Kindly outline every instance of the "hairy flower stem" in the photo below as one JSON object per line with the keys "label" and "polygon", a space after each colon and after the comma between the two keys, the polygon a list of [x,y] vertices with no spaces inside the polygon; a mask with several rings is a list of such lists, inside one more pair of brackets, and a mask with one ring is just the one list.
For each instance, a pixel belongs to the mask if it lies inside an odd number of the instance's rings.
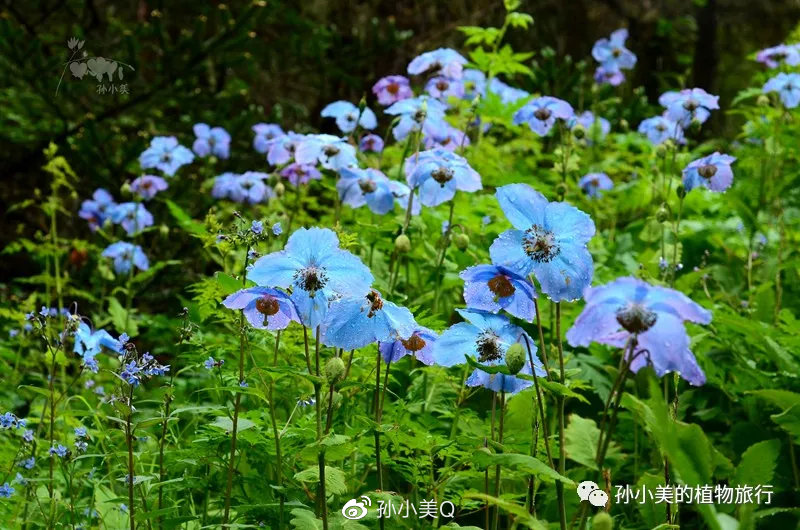
{"label": "hairy flower stem", "polygon": [[[322,437],[321,382],[314,382],[316,418],[316,436],[318,447],[319,482],[318,493],[319,512],[323,522],[323,530],[328,530],[327,505],[327,500],[325,478],[325,452],[322,448],[321,443]],[[320,364],[320,327],[317,325],[315,336],[315,373],[318,379],[321,377]]]}
{"label": "hairy flower stem", "polygon": [[[282,457],[280,440],[281,436],[277,426],[276,409],[274,399],[274,389],[275,385],[274,380],[270,380],[268,400],[269,399],[270,416],[275,443],[276,455],[276,480],[279,493],[279,530],[283,529],[284,523],[285,501],[283,491],[283,480]],[[273,364],[276,368],[278,364],[278,356],[281,333],[280,329],[276,335],[275,347]]]}
{"label": "hairy flower stem", "polygon": [[[552,469],[556,470],[550,449],[548,428],[544,413],[543,400],[537,377],[534,377],[535,395],[535,401],[537,402],[539,415],[539,422],[542,426],[545,443],[545,447],[549,465]],[[530,500],[529,511],[533,514],[534,504],[533,495],[535,476],[531,475],[529,479],[529,486]],[[531,451],[531,456],[535,457],[536,449],[538,442],[538,430],[535,429],[532,434]],[[526,345],[529,361],[534,367],[532,350],[531,350],[527,335],[523,335]],[[540,338],[544,344],[540,325]],[[563,500],[563,496],[558,499],[560,505]]]}
{"label": "hairy flower stem", "polygon": [[[500,397],[500,410],[499,423],[498,442],[502,447],[503,441],[505,406],[505,392],[501,390]],[[494,494],[495,498],[499,498],[501,482],[501,465],[497,464],[495,471],[495,489]],[[495,505],[494,515],[493,528],[497,530],[499,522],[500,507]]]}
{"label": "hairy flower stem", "polygon": [[[237,391],[234,400],[234,413],[232,422],[231,443],[231,447],[228,466],[225,497],[225,504],[222,527],[227,526],[229,520],[231,500],[232,484],[235,465],[235,456],[237,440],[239,411],[241,402],[242,391]],[[238,380],[240,384],[245,380],[244,375],[246,329],[244,312],[240,310],[239,327],[240,337],[239,360],[239,376]],[[250,247],[248,246],[245,251],[244,264],[242,278],[242,285],[245,286],[247,279],[247,270]]]}
{"label": "hairy flower stem", "polygon": [[[559,447],[559,462],[558,471],[561,475],[565,475],[566,458],[565,441],[565,419],[564,414],[565,410],[565,398],[561,395],[556,396],[556,404],[558,413]],[[563,347],[561,332],[561,302],[555,303],[556,311],[556,334],[559,359],[560,379],[560,384],[565,385],[565,377]],[[559,500],[559,512],[561,529],[566,530],[566,507],[564,501],[564,484],[560,480],[556,482],[557,493]]]}
{"label": "hairy flower stem", "polygon": [[[380,434],[381,424],[380,391],[380,386],[381,382],[380,377],[381,355],[379,345],[376,348],[377,353],[376,362],[376,375],[374,397],[375,419],[376,425],[374,433],[376,466],[377,474],[378,490],[383,491],[383,478],[381,458],[381,453]],[[383,516],[379,520],[381,530],[383,530],[385,525]]]}
{"label": "hairy flower stem", "polygon": [[454,195],[450,202],[448,225],[443,236],[444,241],[444,245],[437,260],[435,275],[436,281],[435,291],[432,310],[435,314],[437,308],[441,289],[441,285],[444,275],[441,271],[446,254],[450,244],[451,238],[452,225],[454,216],[454,209],[456,196]]}

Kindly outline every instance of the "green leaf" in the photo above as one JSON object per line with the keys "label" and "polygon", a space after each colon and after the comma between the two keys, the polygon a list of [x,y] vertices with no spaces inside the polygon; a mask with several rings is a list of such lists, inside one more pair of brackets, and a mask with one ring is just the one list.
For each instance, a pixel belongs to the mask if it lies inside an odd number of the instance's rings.
{"label": "green leaf", "polygon": [[[575,414],[569,415],[569,423],[565,431],[565,445],[567,457],[591,469],[595,470],[599,469],[596,463],[597,447],[600,436],[600,430],[592,419],[585,419]],[[618,446],[613,441],[609,443],[606,455],[606,461],[619,459],[620,453]]]}
{"label": "green leaf", "polygon": [[[341,470],[330,466],[325,466],[325,480],[326,492],[329,494],[340,495],[347,492],[345,473]],[[295,474],[294,479],[303,482],[308,482],[312,483],[319,482],[319,469],[317,465]]]}
{"label": "green leaf", "polygon": [[171,200],[166,200],[165,202],[171,214],[181,228],[190,233],[197,236],[203,236],[207,235],[204,223],[195,220],[179,206]]}
{"label": "green leaf", "polygon": [[243,288],[242,280],[238,280],[227,274],[222,272],[217,272],[215,275],[217,282],[220,286],[222,290],[224,295],[228,295],[239,290]]}
{"label": "green leaf", "polygon": [[323,524],[321,520],[317,520],[313,512],[303,509],[295,509],[290,512],[294,516],[290,521],[294,528],[300,530],[319,530],[323,528]]}
{"label": "green leaf", "polygon": [[[231,432],[233,429],[233,423],[231,419],[226,416],[218,416],[210,425],[221,429],[227,432]],[[251,428],[256,424],[250,420],[239,417],[237,423],[237,432],[241,432]]]}
{"label": "green leaf", "polygon": [[736,469],[736,474],[733,483],[740,485],[771,484],[773,479],[774,471],[781,445],[779,441],[774,439],[760,442],[753,444],[742,454],[741,460]]}
{"label": "green leaf", "polygon": [[547,530],[547,526],[538,520],[529,513],[524,506],[502,499],[480,493],[467,493],[464,497],[470,499],[476,499],[495,506],[508,513],[514,516],[516,522],[521,523],[534,530]]}
{"label": "green leaf", "polygon": [[570,479],[560,474],[543,462],[532,456],[515,453],[501,453],[503,454],[490,453],[484,450],[476,450],[472,456],[472,462],[481,470],[491,466],[499,465],[505,468],[518,470],[525,473],[532,474],[543,480],[551,481],[558,480],[570,486],[574,486],[574,482]]}
{"label": "green leaf", "polygon": [[113,326],[119,331],[126,331],[130,337],[136,337],[139,333],[137,324],[134,318],[129,318],[128,313],[118,300],[114,297],[109,297],[108,300],[109,305],[108,310]]}

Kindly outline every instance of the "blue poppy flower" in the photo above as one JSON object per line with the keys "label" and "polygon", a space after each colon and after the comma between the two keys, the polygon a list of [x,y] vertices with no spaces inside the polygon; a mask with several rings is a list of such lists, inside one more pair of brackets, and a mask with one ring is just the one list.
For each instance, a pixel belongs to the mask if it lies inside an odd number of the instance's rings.
{"label": "blue poppy flower", "polygon": [[263,256],[250,267],[248,278],[260,286],[269,287],[292,288],[292,296],[302,323],[307,326],[313,328],[319,325],[327,312],[329,301],[335,297],[356,297],[365,295],[373,281],[373,277],[370,271],[357,257],[346,251],[339,248],[338,238],[334,232],[328,229],[315,227],[310,229],[300,228],[289,237],[284,250]]}
{"label": "blue poppy flower", "polygon": [[431,96],[437,99],[445,101],[450,97],[462,98],[464,94],[464,86],[461,80],[448,78],[441,76],[436,76],[429,79],[425,86],[425,91]]}
{"label": "blue poppy flower", "polygon": [[148,270],[149,266],[149,261],[139,245],[134,245],[130,243],[120,241],[110,245],[102,252],[102,256],[110,258],[113,260],[115,271],[119,274],[125,274],[129,273],[132,266],[134,266],[142,271]]}
{"label": "blue poppy flower", "polygon": [[387,106],[402,100],[413,97],[413,92],[410,86],[409,80],[405,77],[400,75],[390,75],[380,79],[373,85],[372,90],[381,105]]}
{"label": "blue poppy flower", "polygon": [[456,191],[472,192],[482,189],[481,179],[479,174],[469,166],[468,162],[462,157],[446,150],[439,148],[418,153],[406,159],[404,167],[407,182],[411,189],[418,189],[422,204],[429,207],[436,206],[453,198]]}
{"label": "blue poppy flower", "polygon": [[291,163],[281,170],[280,175],[288,180],[292,185],[296,186],[306,184],[312,180],[320,180],[322,176],[319,170],[313,165]]}
{"label": "blue poppy flower", "polygon": [[204,123],[199,123],[194,125],[193,129],[196,139],[193,144],[193,150],[199,157],[204,157],[210,154],[222,159],[227,159],[229,156],[230,143],[231,139],[230,134],[224,129],[220,127],[211,127]]}
{"label": "blue poppy flower", "polygon": [[116,224],[120,224],[129,236],[135,235],[141,232],[143,229],[153,225],[154,220],[152,214],[147,210],[143,204],[134,202],[126,202],[114,206],[110,211],[111,220]]}
{"label": "blue poppy flower", "polygon": [[774,92],[778,92],[780,99],[786,108],[796,108],[800,102],[800,74],[796,73],[782,73],[777,75],[766,82],[762,89],[764,93]]}
{"label": "blue poppy flower", "polygon": [[259,123],[251,127],[255,135],[253,141],[253,148],[258,152],[264,154],[268,152],[272,140],[285,136],[286,134],[279,125],[275,124]]}
{"label": "blue poppy flower", "polygon": [[469,136],[462,131],[447,124],[443,131],[445,136],[434,136],[430,135],[425,137],[424,144],[426,149],[433,149],[440,148],[452,152],[470,145],[470,141]]}
{"label": "blue poppy flower", "polygon": [[73,351],[85,359],[96,356],[104,348],[119,354],[123,353],[123,347],[119,340],[113,338],[107,331],[100,329],[93,332],[87,323],[81,321],[74,335],[74,344]]}
{"label": "blue poppy flower", "polygon": [[277,136],[267,142],[267,160],[270,165],[277,166],[285,164],[289,162],[294,158],[297,148],[301,142],[305,140],[306,136],[291,131],[286,134],[281,136]]}
{"label": "blue poppy flower", "polygon": [[341,202],[355,209],[366,204],[373,213],[383,215],[393,210],[395,198],[389,184],[389,180],[383,173],[376,169],[346,168],[340,171],[340,177],[336,184]]}
{"label": "blue poppy flower", "polygon": [[515,112],[513,119],[513,123],[518,125],[526,122],[532,130],[541,136],[546,135],[554,125],[557,119],[568,121],[575,115],[572,106],[568,103],[560,99],[548,96],[542,96],[527,103],[521,108]]}
{"label": "blue poppy flower", "polygon": [[215,177],[212,189],[212,197],[218,199],[229,198],[231,199],[239,193],[238,179],[239,175],[229,172],[227,172]]}
{"label": "blue poppy flower", "polygon": [[360,151],[365,152],[374,152],[378,153],[382,152],[384,147],[384,143],[383,139],[379,136],[375,134],[368,134],[363,136],[359,142],[359,147]]}
{"label": "blue poppy flower", "polygon": [[354,146],[350,144],[344,139],[336,136],[325,134],[308,135],[296,146],[295,157],[297,163],[315,165],[319,163],[323,168],[337,171],[343,168],[357,166],[356,152]]}
{"label": "blue poppy flower", "polygon": [[712,314],[680,292],[672,289],[651,285],[641,280],[630,277],[623,277],[603,286],[586,289],[584,295],[586,306],[565,336],[572,347],[587,346],[593,342],[624,348],[632,335],[636,335],[637,343],[631,368],[633,372],[651,364],[660,377],[668,372],[676,372],[691,384],[697,386],[705,383],[705,376],[690,349],[690,341],[683,324],[687,321],[702,324],[710,323]]}
{"label": "blue poppy flower", "polygon": [[112,196],[108,191],[102,188],[97,188],[93,194],[93,198],[82,202],[79,216],[88,221],[91,231],[95,231],[102,226],[105,220],[110,217],[110,213],[116,205]]}
{"label": "blue poppy flower", "polygon": [[530,322],[535,318],[534,300],[537,296],[534,286],[525,278],[520,276],[506,267],[486,264],[471,266],[458,274],[465,283],[463,295],[468,308],[496,313],[503,309],[514,316]]}
{"label": "blue poppy flower", "polygon": [[[536,354],[537,348],[533,341],[521,328],[510,323],[506,317],[477,310],[465,309],[457,309],[458,313],[467,321],[455,324],[441,334],[434,346],[433,357],[436,364],[448,367],[466,363],[466,356],[473,356],[479,363],[489,366],[497,366],[505,363],[505,355],[508,348],[515,343],[529,346],[535,366],[531,368],[530,361],[526,361],[522,373],[534,374],[539,377],[545,376],[544,369]],[[533,383],[505,374],[489,374],[477,368],[468,379],[470,386],[484,386],[495,391],[517,392]]]}
{"label": "blue poppy flower", "polygon": [[254,172],[250,171],[240,175],[229,173],[225,173],[216,177],[214,181],[214,185],[212,189],[212,196],[215,198],[227,198],[236,202],[254,204],[273,198],[275,195],[271,187],[266,184],[264,180],[269,178],[268,174],[261,172]]}
{"label": "blue poppy flower", "polygon": [[637,61],[636,55],[624,46],[628,35],[627,29],[620,29],[613,32],[609,38],[600,38],[594,45],[592,51],[592,56],[601,64],[605,71],[612,72],[618,71],[624,69],[632,69]]}
{"label": "blue poppy flower", "polygon": [[173,137],[165,137],[154,137],[151,141],[150,145],[139,157],[140,165],[143,169],[156,168],[163,172],[169,176],[173,176],[178,169],[183,165],[191,163],[194,159],[194,155],[191,150],[179,144],[177,138]]}
{"label": "blue poppy flower", "polygon": [[355,105],[349,102],[340,100],[329,104],[321,111],[321,116],[335,119],[337,125],[344,134],[352,132],[356,127],[356,123],[365,129],[374,129],[377,125],[377,119],[373,111],[367,107],[364,108],[359,117],[359,108]]}
{"label": "blue poppy flower", "polygon": [[399,338],[392,341],[384,341],[379,344],[380,351],[383,358],[386,363],[394,363],[408,355],[413,355],[421,362],[426,365],[431,365],[434,363],[433,354],[433,348],[438,337],[435,332],[427,328],[418,326],[409,337],[405,339]]}
{"label": "blue poppy flower", "polygon": [[687,165],[683,172],[683,184],[687,192],[695,188],[700,187],[704,187],[710,190],[720,192],[724,191],[729,188],[732,183],[733,177],[731,165],[736,159],[735,157],[717,152],[707,156],[693,161]]}
{"label": "blue poppy flower", "polygon": [[593,139],[602,140],[610,131],[610,122],[604,118],[595,116],[591,111],[586,111],[576,116],[568,122],[568,127],[571,129],[580,124],[587,132],[586,139],[589,144]]}
{"label": "blue poppy flower", "polygon": [[343,298],[332,303],[322,326],[322,340],[325,345],[350,350],[361,348],[373,343],[403,339],[409,339],[418,326],[409,310],[383,299],[378,291],[372,289],[364,296]]}
{"label": "blue poppy flower", "polygon": [[261,329],[279,330],[286,328],[292,321],[300,322],[295,305],[286,293],[277,289],[265,287],[251,287],[236,292],[230,295],[222,302],[224,306],[230,309],[242,309],[247,320],[254,328]]}
{"label": "blue poppy flower", "polygon": [[608,70],[602,64],[596,68],[593,76],[594,80],[597,84],[608,84],[612,86],[618,86],[625,81],[625,76],[621,70]]}
{"label": "blue poppy flower", "polygon": [[780,44],[776,46],[767,48],[759,51],[756,55],[756,60],[770,68],[775,68],[783,64],[790,66],[797,66],[800,62],[800,50],[797,44],[791,45]]}
{"label": "blue poppy flower", "polygon": [[529,97],[530,93],[524,90],[510,86],[494,76],[489,83],[489,91],[494,94],[500,97],[501,101],[505,104],[509,104],[514,103],[522,99]]}
{"label": "blue poppy flower", "polygon": [[482,71],[474,69],[467,69],[463,71],[462,80],[464,89],[463,98],[467,100],[472,101],[477,95],[484,96],[486,92],[486,76]]}
{"label": "blue poppy flower", "polygon": [[167,182],[161,177],[150,175],[144,175],[134,180],[131,184],[131,190],[139,195],[144,200],[152,199],[158,192],[166,190],[168,186]]}
{"label": "blue poppy flower", "polygon": [[703,123],[708,119],[711,110],[715,110],[720,108],[718,103],[719,97],[709,94],[704,90],[700,88],[694,88],[690,89],[684,89],[679,92],[671,91],[662,94],[659,99],[659,104],[666,108],[666,117],[684,127],[688,127],[693,120]]}
{"label": "blue poppy flower", "polygon": [[423,53],[412,60],[409,64],[407,70],[410,75],[417,75],[425,73],[430,74],[438,74],[453,79],[461,79],[463,67],[467,62],[465,58],[455,50],[448,48],[439,48],[439,49]]}
{"label": "blue poppy flower", "polygon": [[672,139],[678,143],[685,143],[683,130],[679,124],[664,116],[656,116],[643,120],[638,127],[638,132],[646,135],[649,141],[655,145],[659,145],[669,139]]}
{"label": "blue poppy flower", "polygon": [[613,187],[613,182],[606,173],[598,172],[587,174],[580,179],[578,183],[579,187],[590,197],[594,198],[602,196],[602,191],[607,190],[611,190]]}
{"label": "blue poppy flower", "polygon": [[587,248],[587,243],[595,235],[595,225],[587,214],[566,203],[560,202],[548,202],[544,196],[526,184],[510,184],[497,189],[496,196],[507,218],[515,228],[504,232],[490,246],[490,255],[493,263],[505,266],[524,278],[533,273],[541,286],[541,290],[555,301],[579,299],[584,288],[590,284],[593,273],[592,257]]}
{"label": "blue poppy flower", "polygon": [[439,100],[424,95],[418,97],[406,99],[395,103],[383,111],[387,114],[400,117],[399,121],[392,131],[395,140],[402,140],[410,134],[421,130],[424,136],[442,137],[446,135],[448,125],[445,119],[446,106]]}

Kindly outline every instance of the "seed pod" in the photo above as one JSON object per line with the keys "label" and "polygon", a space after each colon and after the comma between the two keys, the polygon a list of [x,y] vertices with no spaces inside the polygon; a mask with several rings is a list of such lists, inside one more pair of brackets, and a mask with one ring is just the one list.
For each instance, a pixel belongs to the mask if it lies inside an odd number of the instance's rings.
{"label": "seed pod", "polygon": [[410,240],[406,234],[400,234],[395,240],[395,250],[399,253],[408,253],[411,249],[411,244]]}
{"label": "seed pod", "polygon": [[613,530],[613,519],[608,512],[604,511],[599,511],[594,517],[592,521],[592,530]]}
{"label": "seed pod", "polygon": [[519,373],[524,366],[526,359],[526,355],[524,347],[519,343],[515,343],[508,348],[505,355],[506,366],[513,375]]}
{"label": "seed pod", "polygon": [[345,371],[345,365],[342,359],[338,357],[332,357],[326,363],[324,371],[326,379],[331,385],[339,381],[343,378]]}

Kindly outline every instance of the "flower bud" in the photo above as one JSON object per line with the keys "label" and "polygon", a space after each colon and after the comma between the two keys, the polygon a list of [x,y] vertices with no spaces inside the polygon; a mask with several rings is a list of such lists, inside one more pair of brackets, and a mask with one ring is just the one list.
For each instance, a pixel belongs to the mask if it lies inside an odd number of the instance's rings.
{"label": "flower bud", "polygon": [[669,217],[669,212],[663,205],[657,210],[656,215],[656,220],[660,223],[662,223],[668,221]]}
{"label": "flower bud", "polygon": [[665,158],[667,154],[668,150],[668,148],[664,143],[660,143],[662,144],[657,145],[655,152],[657,157],[660,158]]}
{"label": "flower bud", "polygon": [[572,132],[576,139],[581,139],[585,137],[586,133],[586,129],[580,124],[577,124],[573,127]]}
{"label": "flower bud", "polygon": [[340,381],[344,377],[345,371],[345,365],[342,359],[338,357],[332,357],[327,362],[324,369],[325,376],[330,385]]}
{"label": "flower bud", "polygon": [[759,107],[766,107],[770,105],[770,97],[765,94],[760,94],[757,99],[756,102]]}
{"label": "flower bud", "polygon": [[395,250],[399,253],[408,253],[411,249],[411,244],[410,240],[406,234],[400,234],[395,240]]}
{"label": "flower bud", "polygon": [[626,119],[621,119],[619,123],[620,128],[623,132],[627,132],[629,129],[629,123]]}
{"label": "flower bud", "polygon": [[567,191],[567,187],[566,183],[562,182],[556,186],[556,192],[558,196],[562,198],[566,195]]}
{"label": "flower bud", "polygon": [[278,182],[274,187],[273,189],[276,196],[280,197],[284,195],[285,191],[285,187],[283,183],[282,182]]}
{"label": "flower bud", "polygon": [[132,194],[131,186],[129,181],[126,180],[121,187],[121,194],[124,196],[128,196]]}
{"label": "flower bud", "polygon": [[677,186],[676,191],[677,196],[681,199],[683,199],[686,195],[686,191],[685,187],[681,184]]}
{"label": "flower bud", "polygon": [[464,233],[460,233],[455,235],[453,239],[454,244],[458,250],[465,251],[469,245],[470,240],[468,235]]}
{"label": "flower bud", "polygon": [[508,348],[505,355],[506,366],[512,374],[516,374],[520,372],[525,365],[526,355],[524,347],[519,343],[515,343]]}
{"label": "flower bud", "polygon": [[592,521],[592,530],[613,530],[613,519],[608,512],[604,511],[599,511],[594,517]]}
{"label": "flower bud", "polygon": [[169,236],[170,228],[169,226],[165,224],[161,224],[159,227],[160,235],[165,238]]}

